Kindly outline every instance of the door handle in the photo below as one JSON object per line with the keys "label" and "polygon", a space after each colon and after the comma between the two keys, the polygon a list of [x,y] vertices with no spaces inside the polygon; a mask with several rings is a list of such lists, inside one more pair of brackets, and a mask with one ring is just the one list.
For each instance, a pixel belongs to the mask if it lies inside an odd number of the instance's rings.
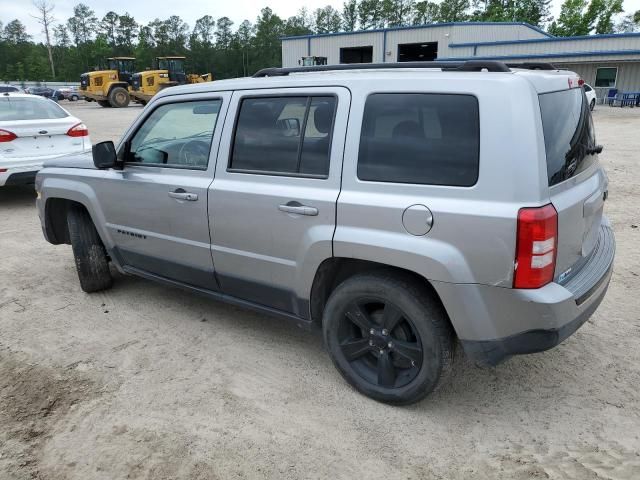
{"label": "door handle", "polygon": [[182,189],[178,189],[175,191],[171,191],[168,193],[169,197],[180,200],[191,201],[197,201],[198,199],[198,195],[194,193],[190,193],[185,191]]}
{"label": "door handle", "polygon": [[308,206],[303,205],[298,202],[293,201],[286,204],[282,204],[278,206],[278,210],[283,212],[296,214],[300,215],[311,216],[318,216],[318,209],[314,207]]}

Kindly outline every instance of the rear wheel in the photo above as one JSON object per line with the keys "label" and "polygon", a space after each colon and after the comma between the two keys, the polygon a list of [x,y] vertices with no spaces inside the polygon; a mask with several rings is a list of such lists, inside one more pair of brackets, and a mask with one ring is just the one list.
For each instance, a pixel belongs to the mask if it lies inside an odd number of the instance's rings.
{"label": "rear wheel", "polygon": [[80,98],[76,95],[72,95],[70,98],[70,102],[71,101],[73,102],[78,100]]}
{"label": "rear wheel", "polygon": [[112,107],[116,108],[120,108],[127,107],[130,101],[130,97],[128,92],[125,88],[121,87],[114,87],[109,94],[109,102]]}
{"label": "rear wheel", "polygon": [[111,106],[112,105],[108,102],[110,101],[102,100],[98,100],[97,102],[101,107],[110,108]]}
{"label": "rear wheel", "polygon": [[108,260],[105,248],[87,211],[80,207],[71,207],[67,214],[67,224],[79,280],[82,290],[89,293],[110,288],[112,284],[112,279],[109,269]]}
{"label": "rear wheel", "polygon": [[347,280],[337,287],[327,303],[323,316],[323,328],[325,343],[335,365],[347,382],[364,394],[378,401],[395,404],[408,404],[416,402],[435,390],[447,375],[453,362],[453,336],[444,308],[421,285],[409,278],[391,273],[357,275]]}

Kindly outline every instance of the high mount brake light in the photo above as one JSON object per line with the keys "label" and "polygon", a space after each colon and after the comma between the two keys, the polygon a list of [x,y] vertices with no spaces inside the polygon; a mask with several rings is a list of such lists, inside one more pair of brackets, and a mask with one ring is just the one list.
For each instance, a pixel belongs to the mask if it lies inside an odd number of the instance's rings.
{"label": "high mount brake light", "polygon": [[515,270],[513,288],[530,289],[539,288],[551,282],[554,276],[557,252],[558,236],[558,214],[551,203],[542,207],[520,209],[518,214],[516,247]]}

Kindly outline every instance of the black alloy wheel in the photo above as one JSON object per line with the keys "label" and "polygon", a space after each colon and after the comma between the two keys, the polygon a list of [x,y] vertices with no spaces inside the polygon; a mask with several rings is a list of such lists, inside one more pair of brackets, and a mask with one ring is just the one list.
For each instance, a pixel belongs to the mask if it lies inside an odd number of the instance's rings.
{"label": "black alloy wheel", "polygon": [[453,360],[453,332],[445,311],[440,302],[428,288],[409,275],[393,272],[381,272],[358,274],[342,282],[331,294],[323,312],[323,329],[325,344],[337,369],[348,382],[362,393],[376,400],[394,404],[407,404],[416,402],[435,390],[450,371]]}
{"label": "black alloy wheel", "polygon": [[387,388],[402,387],[415,379],[422,365],[423,349],[419,334],[407,316],[393,302],[371,297],[354,300],[348,307],[341,321],[338,331],[338,340],[344,357],[358,374],[372,384]]}

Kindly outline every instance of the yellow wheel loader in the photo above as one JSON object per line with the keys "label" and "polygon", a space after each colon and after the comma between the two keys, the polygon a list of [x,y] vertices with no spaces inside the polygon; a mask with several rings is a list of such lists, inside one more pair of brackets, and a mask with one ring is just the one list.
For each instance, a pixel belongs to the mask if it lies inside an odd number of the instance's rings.
{"label": "yellow wheel loader", "polygon": [[185,73],[185,63],[186,57],[182,56],[156,57],[156,69],[139,72],[133,75],[131,83],[131,97],[140,103],[145,104],[157,93],[162,89],[178,85],[209,82],[213,80],[213,76],[209,73],[201,75]]}
{"label": "yellow wheel loader", "polygon": [[131,57],[113,57],[108,59],[108,69],[88,72],[81,75],[80,82],[80,89],[86,101],[96,101],[101,107],[109,107],[120,108],[128,106],[130,99],[129,91],[131,79],[135,72],[135,58]]}

